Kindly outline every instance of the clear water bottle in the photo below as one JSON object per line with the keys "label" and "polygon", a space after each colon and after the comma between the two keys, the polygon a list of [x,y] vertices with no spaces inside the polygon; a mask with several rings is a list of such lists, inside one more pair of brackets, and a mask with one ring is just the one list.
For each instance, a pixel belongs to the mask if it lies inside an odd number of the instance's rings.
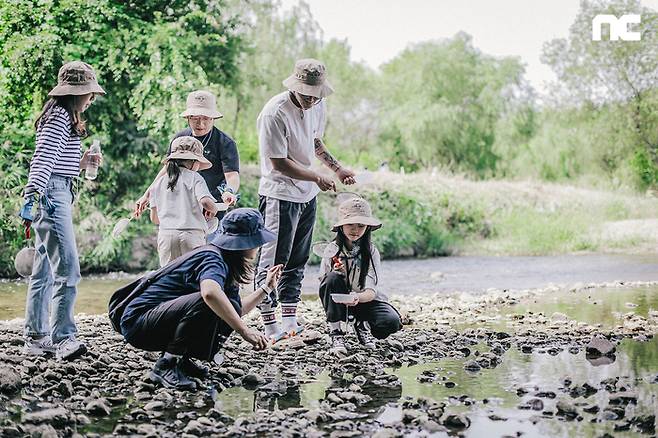
{"label": "clear water bottle", "polygon": [[[85,175],[85,179],[92,180],[96,179],[98,172],[98,164],[89,164],[86,168]],[[89,150],[89,155],[100,155],[101,153],[100,141],[96,139],[93,142]]]}

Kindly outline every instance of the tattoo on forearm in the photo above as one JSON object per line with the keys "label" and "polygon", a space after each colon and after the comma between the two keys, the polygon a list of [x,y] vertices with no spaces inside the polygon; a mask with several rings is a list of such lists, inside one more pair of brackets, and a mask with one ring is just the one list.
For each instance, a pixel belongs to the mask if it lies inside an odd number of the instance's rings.
{"label": "tattoo on forearm", "polygon": [[328,151],[324,146],[321,140],[316,138],[314,142],[316,156],[322,161],[331,169],[335,171],[339,170],[341,166],[338,162]]}

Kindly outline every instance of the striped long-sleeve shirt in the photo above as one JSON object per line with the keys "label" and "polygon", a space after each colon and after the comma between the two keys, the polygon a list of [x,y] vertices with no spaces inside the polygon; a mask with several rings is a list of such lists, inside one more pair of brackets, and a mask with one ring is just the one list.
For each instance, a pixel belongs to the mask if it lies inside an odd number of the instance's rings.
{"label": "striped long-sleeve shirt", "polygon": [[42,194],[52,174],[68,177],[78,177],[80,172],[81,141],[79,136],[72,131],[72,121],[67,111],[59,106],[55,106],[47,119],[39,128],[36,135],[36,145],[35,152],[31,161],[28,182],[25,188],[25,195],[37,192]]}

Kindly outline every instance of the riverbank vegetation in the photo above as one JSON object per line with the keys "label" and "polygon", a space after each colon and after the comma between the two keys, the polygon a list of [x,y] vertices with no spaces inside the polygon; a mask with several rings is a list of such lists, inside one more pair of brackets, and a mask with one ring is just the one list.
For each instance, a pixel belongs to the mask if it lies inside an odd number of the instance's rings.
{"label": "riverbank vegetation", "polygon": [[[376,71],[351,59],[348,41],[326,40],[305,4],[284,13],[277,1],[145,1],[129,4],[112,0],[67,1],[54,4],[12,0],[0,4],[0,145],[0,241],[0,276],[13,275],[12,257],[25,244],[17,216],[34,142],[33,122],[63,61],[80,58],[93,65],[109,95],[98,99],[87,114],[90,136],[83,144],[101,139],[106,160],[97,180],[81,184],[76,211],[82,265],[85,270],[143,269],[154,265],[153,226],[138,221],[121,240],[108,238],[109,231],[156,174],[170,137],[185,124],[178,116],[189,90],[207,88],[219,95],[220,110],[226,115],[217,125],[236,139],[245,168],[242,206],[256,206],[256,176],[251,167],[257,162],[256,116],[267,98],[278,93],[296,58],[312,56],[324,60],[336,92],[330,99],[326,142],[339,158],[354,167],[375,170],[375,182],[363,190],[387,225],[377,234],[385,256],[426,256],[465,252],[504,254],[539,254],[582,251],[636,251],[646,247],[644,235],[625,230],[621,220],[647,220],[657,217],[656,200],[649,196],[658,185],[658,70],[656,14],[633,0],[584,1],[567,38],[547,41],[543,58],[559,77],[549,93],[540,97],[524,77],[524,67],[519,58],[490,56],[476,48],[469,34],[461,32],[450,38],[412,45]],[[591,18],[598,13],[620,14],[642,13],[640,43],[591,42]],[[335,200],[323,195],[315,240],[325,239]],[[626,222],[629,227],[647,222]]]}

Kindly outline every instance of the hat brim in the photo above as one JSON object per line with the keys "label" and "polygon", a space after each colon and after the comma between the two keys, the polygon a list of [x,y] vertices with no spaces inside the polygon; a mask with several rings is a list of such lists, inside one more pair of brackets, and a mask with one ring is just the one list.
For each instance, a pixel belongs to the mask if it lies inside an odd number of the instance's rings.
{"label": "hat brim", "polygon": [[223,118],[223,114],[215,110],[206,109],[200,108],[191,108],[193,109],[188,108],[180,114],[180,117],[187,118],[185,117],[199,116],[203,116],[215,119]]}
{"label": "hat brim", "polygon": [[205,170],[211,168],[213,164],[209,160],[202,156],[194,154],[190,151],[185,151],[181,152],[173,152],[162,161],[166,164],[172,159],[185,159],[198,161],[200,164],[199,170]]}
{"label": "hat brim", "polygon": [[59,85],[53,88],[48,94],[49,97],[69,95],[83,95],[93,93],[104,95],[106,94],[105,90],[97,83],[93,83],[85,85],[78,86],[68,85]]}
{"label": "hat brim", "polygon": [[326,79],[322,85],[309,85],[302,82],[294,75],[291,75],[281,83],[290,90],[298,92],[301,94],[318,98],[324,98],[330,95],[335,91]]}
{"label": "hat brim", "polygon": [[249,236],[240,236],[225,234],[218,231],[209,243],[210,243],[222,249],[231,250],[244,250],[257,248],[269,242],[276,240],[277,236],[276,234],[266,229],[262,229],[256,234]]}
{"label": "hat brim", "polygon": [[373,217],[363,216],[355,216],[341,220],[334,224],[332,228],[332,232],[337,232],[340,227],[344,225],[353,224],[363,224],[371,227],[373,232],[374,231],[382,227],[382,222]]}

